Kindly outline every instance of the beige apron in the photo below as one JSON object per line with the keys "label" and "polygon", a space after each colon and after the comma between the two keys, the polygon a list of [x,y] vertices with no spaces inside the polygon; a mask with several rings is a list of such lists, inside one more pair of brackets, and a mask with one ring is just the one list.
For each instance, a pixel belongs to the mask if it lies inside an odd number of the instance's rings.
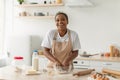
{"label": "beige apron", "polygon": [[[67,29],[69,37],[68,41],[58,42],[57,43],[56,38],[58,33],[56,30],[56,33],[54,35],[52,47],[52,52],[53,56],[57,58],[61,63],[73,52],[71,52],[72,50],[72,44],[71,40],[70,31],[68,30]],[[53,68],[53,65],[56,63],[50,62],[48,65],[49,68]],[[72,65],[72,62],[71,63]]]}

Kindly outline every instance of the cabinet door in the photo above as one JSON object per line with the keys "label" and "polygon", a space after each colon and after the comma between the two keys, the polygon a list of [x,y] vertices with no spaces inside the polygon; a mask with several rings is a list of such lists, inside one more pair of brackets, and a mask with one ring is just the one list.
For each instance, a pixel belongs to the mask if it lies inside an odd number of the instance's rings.
{"label": "cabinet door", "polygon": [[74,68],[89,68],[89,64],[90,65],[88,60],[74,60],[73,62]]}
{"label": "cabinet door", "polygon": [[120,72],[120,62],[102,62],[102,67],[111,69],[115,70],[119,70]]}
{"label": "cabinet door", "polygon": [[120,72],[120,62],[112,62],[106,61],[108,62],[104,61],[90,61],[90,68],[95,68],[97,70],[95,71],[100,71],[101,73],[102,68],[107,68],[115,70],[119,70]]}
{"label": "cabinet door", "polygon": [[90,61],[90,68],[93,68],[97,71],[101,72],[102,68],[102,62],[98,61]]}

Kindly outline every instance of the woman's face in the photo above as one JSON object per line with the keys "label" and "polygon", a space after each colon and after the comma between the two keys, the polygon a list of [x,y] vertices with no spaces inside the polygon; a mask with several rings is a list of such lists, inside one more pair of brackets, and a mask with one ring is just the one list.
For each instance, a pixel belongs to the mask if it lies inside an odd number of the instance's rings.
{"label": "woman's face", "polygon": [[67,29],[67,26],[68,22],[65,16],[66,15],[60,14],[58,15],[57,15],[55,19],[56,25],[59,31],[63,31]]}

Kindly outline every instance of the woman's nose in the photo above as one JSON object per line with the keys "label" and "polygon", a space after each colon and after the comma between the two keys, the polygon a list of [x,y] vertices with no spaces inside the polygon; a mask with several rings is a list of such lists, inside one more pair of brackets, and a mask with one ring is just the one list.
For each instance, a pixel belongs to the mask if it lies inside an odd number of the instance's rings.
{"label": "woman's nose", "polygon": [[59,21],[59,24],[64,23],[61,21]]}

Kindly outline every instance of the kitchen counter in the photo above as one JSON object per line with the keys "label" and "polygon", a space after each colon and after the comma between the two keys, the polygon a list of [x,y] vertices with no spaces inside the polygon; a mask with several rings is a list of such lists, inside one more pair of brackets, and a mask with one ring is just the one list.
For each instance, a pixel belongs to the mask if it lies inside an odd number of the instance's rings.
{"label": "kitchen counter", "polygon": [[105,61],[116,62],[120,62],[120,57],[102,57],[98,56],[86,57],[81,57],[79,56],[75,59],[78,60],[87,60],[100,61]]}
{"label": "kitchen counter", "polygon": [[[89,75],[78,77],[73,76],[72,73],[66,74],[61,74],[49,75],[46,73],[41,73],[38,75],[27,75],[19,72],[15,72],[13,67],[11,66],[8,66],[0,68],[0,80],[87,80],[87,79]],[[78,73],[79,70],[75,70],[72,72],[76,72],[77,71]]]}
{"label": "kitchen counter", "polygon": [[[97,56],[85,57],[81,57],[79,56],[75,59],[78,60],[87,60],[100,61],[105,61],[116,62],[120,62],[120,57],[102,57],[99,55],[95,55]],[[43,55],[41,55],[39,56],[45,58],[45,56]]]}

